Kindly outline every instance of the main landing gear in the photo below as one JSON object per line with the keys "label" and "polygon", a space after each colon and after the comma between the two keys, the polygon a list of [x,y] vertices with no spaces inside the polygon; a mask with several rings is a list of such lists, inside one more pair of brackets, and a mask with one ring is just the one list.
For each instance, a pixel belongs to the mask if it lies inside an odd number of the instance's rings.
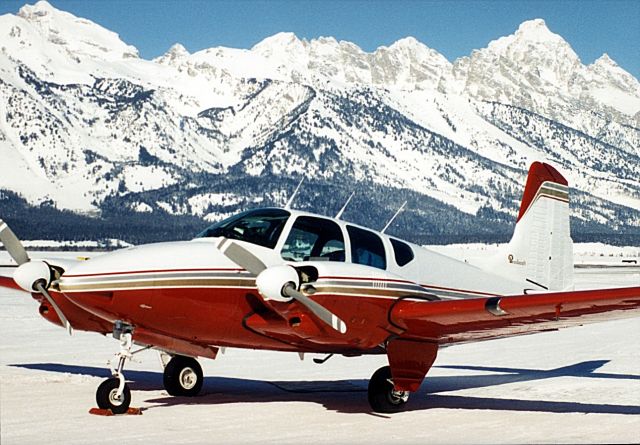
{"label": "main landing gear", "polygon": [[[132,352],[132,342],[133,326],[118,320],[114,325],[113,338],[120,340],[120,351],[115,355],[117,366],[111,369],[112,377],[101,383],[96,392],[96,401],[100,409],[107,409],[116,414],[122,414],[128,411],[131,400],[131,393],[124,376],[123,369],[127,359],[131,359],[137,353],[150,348],[146,347]],[[200,391],[203,385],[203,371],[197,360],[191,357],[176,355],[171,358],[165,366],[163,376],[163,384],[168,393],[173,396],[184,396],[189,397],[196,396]]]}
{"label": "main landing gear", "polygon": [[391,369],[388,365],[377,370],[370,379],[368,387],[368,400],[371,407],[374,412],[385,413],[393,413],[401,411],[408,400],[409,396],[409,391],[396,391],[392,380]]}
{"label": "main landing gear", "polygon": [[197,360],[191,357],[177,355],[172,357],[165,367],[163,377],[163,384],[168,393],[173,396],[184,396],[189,397],[196,396],[201,390],[203,383],[203,371]]}

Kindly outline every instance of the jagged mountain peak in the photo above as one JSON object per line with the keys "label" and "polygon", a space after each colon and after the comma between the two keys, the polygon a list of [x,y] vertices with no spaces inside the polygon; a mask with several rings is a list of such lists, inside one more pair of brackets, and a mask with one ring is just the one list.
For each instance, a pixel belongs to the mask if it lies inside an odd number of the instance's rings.
{"label": "jagged mountain peak", "polygon": [[606,53],[603,53],[603,55],[597,59],[594,63],[595,65],[606,66],[616,67],[620,66]]}
{"label": "jagged mountain peak", "polygon": [[490,42],[487,47],[473,52],[471,56],[458,59],[454,64],[454,74],[456,82],[451,84],[453,90],[464,90],[473,97],[531,108],[543,114],[554,113],[553,103],[558,95],[572,94],[576,90],[575,79],[585,69],[580,60],[569,44],[560,36],[551,32],[542,18],[523,22],[513,34]]}
{"label": "jagged mountain peak", "polygon": [[429,47],[412,36],[408,36],[403,38],[399,39],[391,44],[388,48],[390,50],[401,50],[418,51],[422,51],[429,50]]}
{"label": "jagged mountain peak", "polygon": [[574,52],[569,43],[559,35],[552,32],[547,26],[545,21],[541,19],[535,19],[522,22],[515,33],[490,42],[487,48],[476,52],[485,54],[492,53],[496,58],[503,57],[507,57],[516,61],[526,61],[528,55],[530,60],[544,60],[549,62],[555,60],[559,62],[580,63],[578,55]]}
{"label": "jagged mountain peak", "polygon": [[626,83],[627,83],[630,89],[629,92],[639,96],[640,98],[640,83],[628,72],[621,67],[606,53],[604,54],[587,67],[594,72],[598,72],[609,78],[617,79]]}
{"label": "jagged mountain peak", "polygon": [[188,51],[181,43],[176,43],[171,46],[167,52],[161,56],[153,60],[153,61],[157,63],[164,64],[173,65],[189,57],[191,55]]}
{"label": "jagged mountain peak", "polygon": [[583,86],[589,86],[599,96],[601,100],[607,103],[612,107],[630,116],[636,115],[636,121],[635,125],[637,125],[637,114],[640,113],[640,82],[616,63],[616,62],[605,53],[590,65],[586,67],[582,82]]}
{"label": "jagged mountain peak", "polygon": [[23,19],[37,31],[49,43],[76,57],[89,57],[110,60],[126,58],[139,58],[138,50],[134,47],[123,42],[116,33],[105,28],[87,19],[77,17],[67,12],[59,10],[45,0],[41,0],[33,5],[26,4],[19,10],[17,17]]}
{"label": "jagged mountain peak", "polygon": [[58,10],[45,0],[40,0],[33,5],[27,4],[21,7],[17,15],[29,20],[33,19],[36,17],[41,17],[52,14],[57,13],[63,13],[63,11]]}
{"label": "jagged mountain peak", "polygon": [[287,49],[304,47],[304,42],[296,36],[296,34],[292,32],[281,32],[265,38],[251,48],[251,52],[264,53],[270,53],[275,51],[279,51]]}
{"label": "jagged mountain peak", "polygon": [[[387,48],[389,51],[404,55],[404,56],[414,60],[419,60],[433,65],[437,65],[446,67],[450,67],[451,64],[447,58],[436,50],[429,47],[412,36],[407,36],[407,37],[397,40]],[[378,52],[385,47],[380,47],[375,51]]]}
{"label": "jagged mountain peak", "polygon": [[560,36],[550,31],[546,23],[543,19],[537,18],[535,19],[525,21],[520,24],[515,34],[518,37],[524,39],[542,41],[550,41],[562,39]]}

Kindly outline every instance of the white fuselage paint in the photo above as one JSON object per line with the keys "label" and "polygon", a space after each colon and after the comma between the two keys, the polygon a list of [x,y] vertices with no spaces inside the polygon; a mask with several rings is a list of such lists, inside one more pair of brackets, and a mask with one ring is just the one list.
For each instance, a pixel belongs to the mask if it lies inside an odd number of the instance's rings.
{"label": "white fuselage paint", "polygon": [[[383,270],[351,262],[351,248],[346,226],[359,226],[339,220],[333,220],[341,227],[345,242],[345,261],[312,261],[319,273],[318,286],[328,292],[333,288],[339,295],[346,287],[349,295],[358,296],[358,289],[363,289],[362,295],[371,296],[367,289],[376,288],[388,291],[379,298],[394,298],[406,291],[409,295],[431,294],[443,299],[466,298],[490,295],[506,295],[521,294],[528,286],[526,282],[507,278],[410,243],[415,259],[403,266],[397,266],[389,236],[373,231],[381,238],[385,248],[387,268]],[[115,251],[80,263],[66,271],[59,283],[60,289],[67,293],[81,291],[89,283],[92,290],[109,290],[117,283],[117,289],[172,286],[197,287],[216,287],[216,281],[231,277],[243,280],[238,286],[251,287],[255,285],[253,277],[221,253],[217,247],[222,238],[197,238],[190,241],[160,243],[138,246]],[[287,264],[298,266],[308,263],[285,261],[280,253],[296,218],[300,216],[322,216],[291,210],[291,214],[274,249],[233,240],[248,249],[268,266]]]}

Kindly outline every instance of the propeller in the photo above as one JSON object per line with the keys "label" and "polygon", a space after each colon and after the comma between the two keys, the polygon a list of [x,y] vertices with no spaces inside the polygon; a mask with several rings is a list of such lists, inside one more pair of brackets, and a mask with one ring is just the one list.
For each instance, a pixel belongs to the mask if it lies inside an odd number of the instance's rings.
{"label": "propeller", "polygon": [[347,326],[339,317],[309,297],[299,291],[299,275],[294,267],[286,265],[268,267],[250,251],[224,237],[217,247],[225,256],[238,265],[256,275],[256,285],[261,295],[266,299],[286,302],[294,299],[304,306],[333,329],[343,334],[347,332]]}
{"label": "propeller", "polygon": [[46,262],[39,260],[31,260],[23,246],[17,237],[7,224],[0,218],[0,240],[9,254],[18,265],[18,267],[14,272],[13,279],[21,288],[28,292],[32,292],[36,291],[43,295],[55,311],[58,317],[69,334],[72,335],[72,327],[60,308],[48,292],[47,289],[50,283],[52,274],[51,268]]}
{"label": "propeller", "polygon": [[0,240],[10,255],[19,266],[30,261],[26,251],[14,233],[6,223],[0,218]]}

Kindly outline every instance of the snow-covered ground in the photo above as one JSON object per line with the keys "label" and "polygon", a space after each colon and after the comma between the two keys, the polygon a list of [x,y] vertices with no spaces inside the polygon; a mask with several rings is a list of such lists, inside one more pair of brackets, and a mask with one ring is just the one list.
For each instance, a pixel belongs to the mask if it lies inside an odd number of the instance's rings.
{"label": "snow-covered ground", "polygon": [[[128,364],[126,376],[131,380],[132,406],[143,407],[143,416],[98,417],[87,413],[95,405],[94,392],[107,373],[106,362],[118,348],[115,340],[94,334],[78,333],[69,338],[63,330],[44,321],[37,313],[37,305],[27,294],[0,288],[0,444],[39,443],[85,444],[90,443],[401,443],[640,443],[640,318],[603,323],[528,336],[443,348],[420,391],[411,397],[407,411],[389,416],[370,413],[366,398],[367,379],[377,368],[386,364],[385,357],[333,358],[322,365],[314,364],[309,356],[302,362],[296,354],[229,349],[215,361],[202,360],[206,378],[202,395],[192,399],[169,397],[162,387],[162,373],[157,355],[149,351],[140,354],[141,363]],[[640,269],[633,267],[614,275],[600,269],[589,269],[576,275],[578,287],[640,285]],[[0,262],[5,262],[5,252],[1,252]]]}

